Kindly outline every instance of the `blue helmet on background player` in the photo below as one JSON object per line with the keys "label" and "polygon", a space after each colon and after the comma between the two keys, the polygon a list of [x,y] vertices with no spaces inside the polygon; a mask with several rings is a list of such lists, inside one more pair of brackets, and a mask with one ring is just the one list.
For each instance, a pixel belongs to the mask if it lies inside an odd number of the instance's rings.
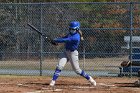
{"label": "blue helmet on background player", "polygon": [[69,28],[72,29],[79,29],[80,27],[80,22],[76,21],[71,21],[73,22],[70,22]]}

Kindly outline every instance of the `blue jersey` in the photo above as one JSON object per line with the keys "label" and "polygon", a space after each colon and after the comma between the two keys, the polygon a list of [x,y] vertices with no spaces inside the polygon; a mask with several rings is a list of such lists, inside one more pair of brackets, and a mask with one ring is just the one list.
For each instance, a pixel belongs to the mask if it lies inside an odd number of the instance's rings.
{"label": "blue jersey", "polygon": [[53,40],[57,43],[65,43],[65,47],[67,51],[68,50],[72,51],[77,50],[80,42],[80,35],[77,31],[76,33],[72,34],[69,33],[69,34],[61,38],[57,38]]}

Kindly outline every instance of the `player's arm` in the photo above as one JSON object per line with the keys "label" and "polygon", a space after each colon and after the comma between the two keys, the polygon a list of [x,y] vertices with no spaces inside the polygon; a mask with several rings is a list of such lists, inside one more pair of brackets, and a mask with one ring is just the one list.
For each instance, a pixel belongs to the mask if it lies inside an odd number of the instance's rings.
{"label": "player's arm", "polygon": [[55,38],[53,41],[57,43],[61,43],[70,42],[72,40],[68,37],[68,33],[67,35],[64,35],[58,38]]}
{"label": "player's arm", "polygon": [[67,37],[59,38],[54,39],[54,42],[58,43],[62,43],[71,42],[72,41],[73,42],[77,42],[79,40],[76,38],[74,38],[66,36]]}
{"label": "player's arm", "polygon": [[72,41],[71,40],[71,38],[58,38],[54,39],[54,42],[59,43],[63,43]]}

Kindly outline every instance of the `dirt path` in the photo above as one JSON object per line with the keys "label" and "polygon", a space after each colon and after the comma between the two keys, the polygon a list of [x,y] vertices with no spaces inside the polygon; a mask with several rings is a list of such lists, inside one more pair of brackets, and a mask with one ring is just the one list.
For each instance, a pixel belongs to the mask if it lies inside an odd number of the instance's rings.
{"label": "dirt path", "polygon": [[59,78],[56,84],[55,88],[51,88],[49,87],[49,83],[51,79],[50,77],[40,76],[15,76],[4,75],[0,76],[0,93],[93,93],[94,90],[94,93],[140,93],[140,87],[136,87],[134,84],[134,83],[138,78],[118,77],[96,77],[95,79],[97,82],[97,86],[95,87],[91,86],[90,83],[83,78],[79,77],[59,77]]}

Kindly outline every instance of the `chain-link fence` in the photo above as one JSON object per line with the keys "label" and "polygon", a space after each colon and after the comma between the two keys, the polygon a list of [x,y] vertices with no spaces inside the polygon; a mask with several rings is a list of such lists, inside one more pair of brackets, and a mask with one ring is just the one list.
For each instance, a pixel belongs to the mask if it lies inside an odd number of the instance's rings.
{"label": "chain-link fence", "polygon": [[[27,22],[33,24],[41,32],[46,34],[53,38],[57,37],[68,32],[69,22],[75,20],[80,21],[81,25],[81,29],[83,33],[85,40],[80,43],[79,50],[79,59],[80,67],[85,70],[90,74],[96,76],[117,76],[120,72],[120,65],[122,61],[127,60],[132,60],[133,52],[133,47],[139,47],[139,40],[133,42],[133,36],[135,36],[139,39],[140,30],[139,25],[140,27],[140,3],[124,2],[126,3],[93,3],[89,2],[85,3],[72,3],[29,3],[19,4],[15,3],[11,4],[5,4],[1,3],[0,6],[0,74],[10,74],[33,75],[52,75],[57,64],[59,54],[63,52],[64,48],[62,44],[56,47],[52,45],[48,42],[43,39],[40,35],[27,26]],[[76,75],[73,71],[70,64],[68,63],[63,70],[61,75],[67,76],[68,75],[74,76]],[[126,41],[125,42],[124,37],[126,37]],[[132,70],[129,71],[132,72]]]}

